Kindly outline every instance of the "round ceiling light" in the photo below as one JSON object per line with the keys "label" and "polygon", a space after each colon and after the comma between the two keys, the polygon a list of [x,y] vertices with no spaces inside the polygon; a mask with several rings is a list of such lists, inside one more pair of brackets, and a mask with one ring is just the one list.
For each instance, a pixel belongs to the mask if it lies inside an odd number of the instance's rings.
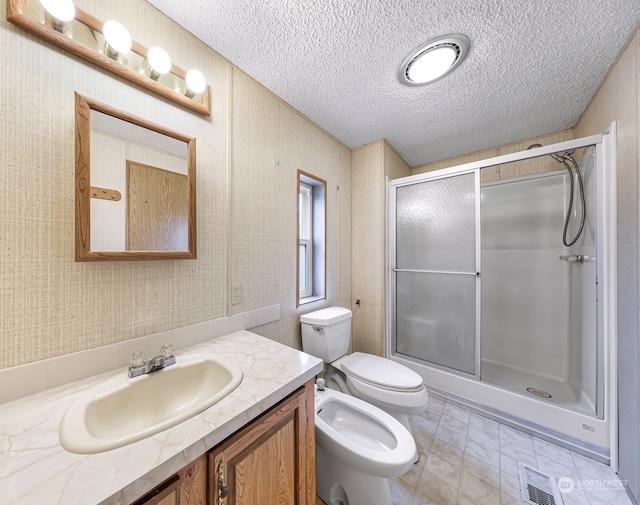
{"label": "round ceiling light", "polygon": [[399,80],[404,84],[412,86],[418,86],[434,82],[449,73],[463,61],[469,51],[470,43],[469,39],[464,35],[456,34],[436,38],[414,51],[403,61],[398,73]]}

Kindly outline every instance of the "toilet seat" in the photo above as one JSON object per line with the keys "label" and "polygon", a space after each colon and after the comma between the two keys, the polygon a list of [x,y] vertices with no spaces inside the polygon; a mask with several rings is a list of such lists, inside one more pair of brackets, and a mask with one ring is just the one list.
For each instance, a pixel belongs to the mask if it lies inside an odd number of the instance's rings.
{"label": "toilet seat", "polygon": [[416,446],[412,435],[401,423],[389,414],[371,404],[353,396],[327,388],[322,392],[318,392],[316,387],[315,398],[315,411],[316,441],[335,457],[346,464],[355,466],[372,475],[387,478],[397,477],[412,467],[416,453]]}
{"label": "toilet seat", "polygon": [[345,374],[367,384],[390,391],[405,392],[418,392],[425,388],[421,376],[405,366],[382,357],[360,352],[354,352],[335,361],[333,364],[336,368],[340,368]]}
{"label": "toilet seat", "polygon": [[[385,358],[364,353],[354,353],[342,357],[331,363],[331,368],[342,373],[344,387],[338,383],[338,389],[367,401],[388,412],[408,426],[408,420],[407,415],[422,413],[428,403],[428,393],[421,376],[406,367]],[[352,355],[356,357],[355,364],[364,364],[361,368],[350,363]],[[354,367],[359,374],[353,374]],[[347,360],[347,366],[343,365]]]}

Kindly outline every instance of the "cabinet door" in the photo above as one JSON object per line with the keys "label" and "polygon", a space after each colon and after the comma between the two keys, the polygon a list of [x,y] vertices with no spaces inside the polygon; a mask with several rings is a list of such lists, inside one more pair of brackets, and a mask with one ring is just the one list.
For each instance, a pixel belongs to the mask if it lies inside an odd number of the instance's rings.
{"label": "cabinet door", "polygon": [[179,505],[206,505],[207,494],[206,493],[206,484],[207,474],[206,470],[207,460],[207,455],[205,454],[181,470],[178,474],[180,481],[180,486]]}
{"label": "cabinet door", "polygon": [[210,503],[214,505],[315,505],[315,434],[314,430],[313,385],[311,381],[210,452],[209,457],[209,481]]}
{"label": "cabinet door", "polygon": [[176,474],[135,502],[133,505],[206,505],[206,473],[207,455],[205,454],[185,467]]}
{"label": "cabinet door", "polygon": [[147,494],[143,497],[136,501],[133,505],[180,505],[180,483],[178,475],[175,475]]}

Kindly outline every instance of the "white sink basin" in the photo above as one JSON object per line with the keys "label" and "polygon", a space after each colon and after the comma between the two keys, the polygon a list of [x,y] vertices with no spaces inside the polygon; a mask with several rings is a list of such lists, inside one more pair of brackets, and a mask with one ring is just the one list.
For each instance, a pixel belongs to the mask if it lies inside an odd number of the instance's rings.
{"label": "white sink basin", "polygon": [[243,377],[241,369],[234,363],[200,355],[177,356],[177,363],[149,374],[130,379],[124,371],[121,376],[83,394],[72,403],[62,418],[59,433],[62,446],[69,451],[84,454],[95,453],[117,448],[142,439],[175,425],[201,412],[231,393],[240,383]]}

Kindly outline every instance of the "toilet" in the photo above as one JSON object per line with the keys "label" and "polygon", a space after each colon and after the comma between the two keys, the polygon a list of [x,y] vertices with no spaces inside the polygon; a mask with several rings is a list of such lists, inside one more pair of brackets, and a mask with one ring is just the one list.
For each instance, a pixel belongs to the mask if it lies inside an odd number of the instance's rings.
{"label": "toilet", "polygon": [[316,385],[315,398],[316,469],[316,494],[328,505],[393,505],[389,479],[402,475],[412,467],[416,450],[416,446],[412,436],[397,419],[371,404],[353,396],[328,388],[320,388]]}
{"label": "toilet", "polygon": [[385,358],[365,353],[357,352],[347,355],[350,343],[352,311],[342,307],[330,307],[302,315],[300,319],[302,331],[302,346],[304,351],[322,359],[326,363],[325,379],[328,387],[355,396],[380,408],[399,420],[410,432],[409,415],[423,413],[428,403],[428,394],[421,376],[405,366]]}

